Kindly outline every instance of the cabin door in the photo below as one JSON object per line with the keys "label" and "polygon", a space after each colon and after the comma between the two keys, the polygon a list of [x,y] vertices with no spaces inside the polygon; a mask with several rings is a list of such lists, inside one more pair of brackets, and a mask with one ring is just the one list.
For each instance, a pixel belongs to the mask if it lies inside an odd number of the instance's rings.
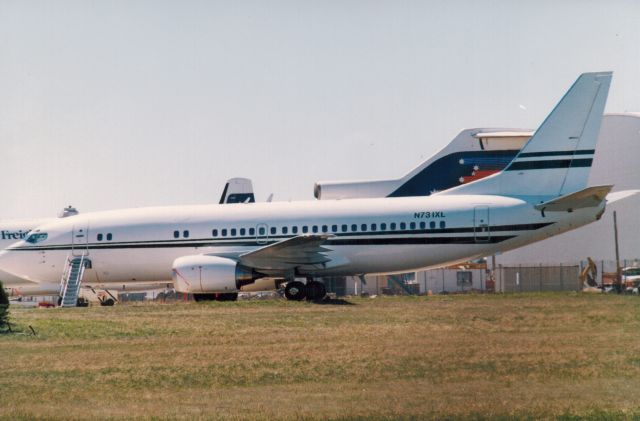
{"label": "cabin door", "polygon": [[474,209],[474,234],[476,243],[485,243],[490,241],[491,234],[490,231],[490,210],[488,206],[476,206]]}
{"label": "cabin door", "polygon": [[89,232],[88,225],[74,225],[72,233],[72,256],[79,256],[83,254],[87,255],[89,254],[88,247],[88,242]]}

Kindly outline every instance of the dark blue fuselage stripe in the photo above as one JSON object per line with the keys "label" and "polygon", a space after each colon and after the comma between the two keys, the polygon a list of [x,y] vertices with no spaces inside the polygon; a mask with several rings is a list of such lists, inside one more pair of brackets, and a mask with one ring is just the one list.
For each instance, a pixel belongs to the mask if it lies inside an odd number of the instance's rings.
{"label": "dark blue fuselage stripe", "polygon": [[517,237],[514,235],[509,236],[482,236],[477,238],[473,236],[461,237],[424,237],[402,238],[381,238],[359,239],[347,239],[327,240],[326,245],[388,245],[392,244],[396,245],[403,244],[464,244],[487,243],[497,243]]}
{"label": "dark blue fuselage stripe", "polygon": [[591,167],[593,159],[561,159],[559,160],[529,161],[520,161],[512,162],[504,171],[527,170],[552,169],[583,167]]}
{"label": "dark blue fuselage stripe", "polygon": [[[288,235],[269,236],[259,243],[255,237],[227,238],[180,240],[166,240],[102,243],[77,244],[73,245],[68,244],[45,246],[30,246],[18,248],[12,248],[11,250],[23,251],[36,250],[42,251],[51,250],[66,250],[87,248],[92,250],[103,249],[152,248],[189,247],[262,246],[275,243],[294,236]],[[399,235],[412,235],[462,233],[474,233],[475,229],[471,227],[415,230],[335,233],[333,238],[329,239],[325,244],[347,244],[351,241],[358,242],[369,241],[365,244],[376,244],[376,240],[383,244],[396,244],[395,242],[405,240],[407,244],[422,244],[426,241],[430,241],[434,244],[446,244],[458,241],[462,244],[474,242],[474,236],[454,237],[420,237],[361,239],[345,239],[345,237],[364,236]],[[510,225],[498,225],[489,228],[493,238],[504,238],[513,236],[505,236],[493,235],[499,232],[510,231],[527,231],[540,229],[553,224],[553,222],[547,223],[518,224]],[[481,235],[485,235],[484,231]]]}
{"label": "dark blue fuselage stripe", "polygon": [[589,150],[585,150],[563,151],[536,152],[523,153],[519,154],[516,158],[536,157],[557,156],[563,156],[584,155],[595,154],[594,148]]}
{"label": "dark blue fuselage stripe", "polygon": [[[476,236],[452,237],[416,237],[394,238],[373,238],[329,239],[323,245],[336,246],[353,245],[426,244],[454,244],[495,243],[504,241],[516,237],[515,235],[497,236],[488,236],[486,232],[481,234],[476,241]],[[117,249],[141,249],[164,248],[184,248],[221,247],[228,246],[239,247],[243,246],[247,247],[264,246],[277,243],[279,241],[270,241],[259,243],[255,241],[242,241],[219,243],[215,243],[209,242],[205,243],[153,244],[112,244],[80,246],[63,245],[38,248],[13,248],[12,251],[31,251],[76,250],[79,252],[85,249],[94,250]]]}

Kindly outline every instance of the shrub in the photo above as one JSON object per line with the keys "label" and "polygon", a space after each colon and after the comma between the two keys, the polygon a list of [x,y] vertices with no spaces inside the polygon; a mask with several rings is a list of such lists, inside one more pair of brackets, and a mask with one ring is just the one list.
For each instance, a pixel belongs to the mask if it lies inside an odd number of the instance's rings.
{"label": "shrub", "polygon": [[0,331],[9,330],[9,300],[5,290],[1,281],[0,282]]}

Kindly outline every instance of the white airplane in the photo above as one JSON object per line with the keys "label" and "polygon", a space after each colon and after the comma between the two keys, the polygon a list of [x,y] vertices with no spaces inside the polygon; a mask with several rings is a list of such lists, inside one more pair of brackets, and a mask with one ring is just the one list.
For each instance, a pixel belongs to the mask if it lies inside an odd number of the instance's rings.
{"label": "white airplane", "polygon": [[[72,219],[56,221],[33,230],[28,237],[0,253],[0,269],[29,280],[43,282],[59,279],[64,271],[76,274],[67,280],[75,284],[81,280],[113,282],[172,280],[177,291],[194,294],[196,298],[210,298],[213,293],[228,299],[235,298],[240,288],[264,277],[287,279],[286,296],[290,299],[318,299],[325,295],[324,285],[313,278],[324,276],[348,276],[382,273],[397,273],[458,263],[509,250],[583,226],[602,217],[611,185],[586,187],[611,78],[611,72],[582,74],[524,147],[504,170],[488,177],[428,196],[270,203],[219,206],[211,205],[144,208],[82,214]],[[615,200],[634,192],[617,192]],[[307,284],[293,280],[297,277],[307,277]]]}
{"label": "white airplane", "polygon": [[[50,280],[46,282],[34,282],[0,270],[0,280],[11,296],[56,295],[60,293],[60,280]],[[19,240],[26,238],[29,232],[39,226],[54,222],[57,218],[34,218],[32,219],[10,219],[0,221],[0,250],[4,249]],[[253,188],[251,180],[246,178],[231,178],[226,183],[218,204],[243,203],[255,203]],[[172,282],[133,283],[129,282],[106,285],[102,283],[96,283],[92,285],[85,285],[89,288],[106,289],[112,291],[125,292],[147,290],[158,288],[158,284],[164,287]],[[78,215],[78,211],[72,206],[67,206],[58,215],[58,219]]]}
{"label": "white airplane", "polygon": [[[19,240],[26,238],[29,232],[40,225],[54,221],[57,218],[31,218],[29,219],[10,219],[0,221],[0,250],[4,249]],[[0,280],[8,291],[10,296],[16,295],[20,295],[22,291],[42,291],[45,293],[57,293],[57,290],[54,292],[48,290],[42,290],[38,283],[32,282],[0,270]],[[59,219],[77,215],[78,211],[70,205],[58,214]]]}

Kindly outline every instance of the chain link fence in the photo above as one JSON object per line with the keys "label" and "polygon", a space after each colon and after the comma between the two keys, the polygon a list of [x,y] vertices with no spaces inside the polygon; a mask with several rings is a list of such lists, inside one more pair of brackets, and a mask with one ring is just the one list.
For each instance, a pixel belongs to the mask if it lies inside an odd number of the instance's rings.
{"label": "chain link fence", "polygon": [[582,284],[579,278],[580,270],[580,265],[557,266],[498,266],[496,275],[497,281],[496,290],[503,292],[529,292],[552,291],[578,291],[582,289]]}

